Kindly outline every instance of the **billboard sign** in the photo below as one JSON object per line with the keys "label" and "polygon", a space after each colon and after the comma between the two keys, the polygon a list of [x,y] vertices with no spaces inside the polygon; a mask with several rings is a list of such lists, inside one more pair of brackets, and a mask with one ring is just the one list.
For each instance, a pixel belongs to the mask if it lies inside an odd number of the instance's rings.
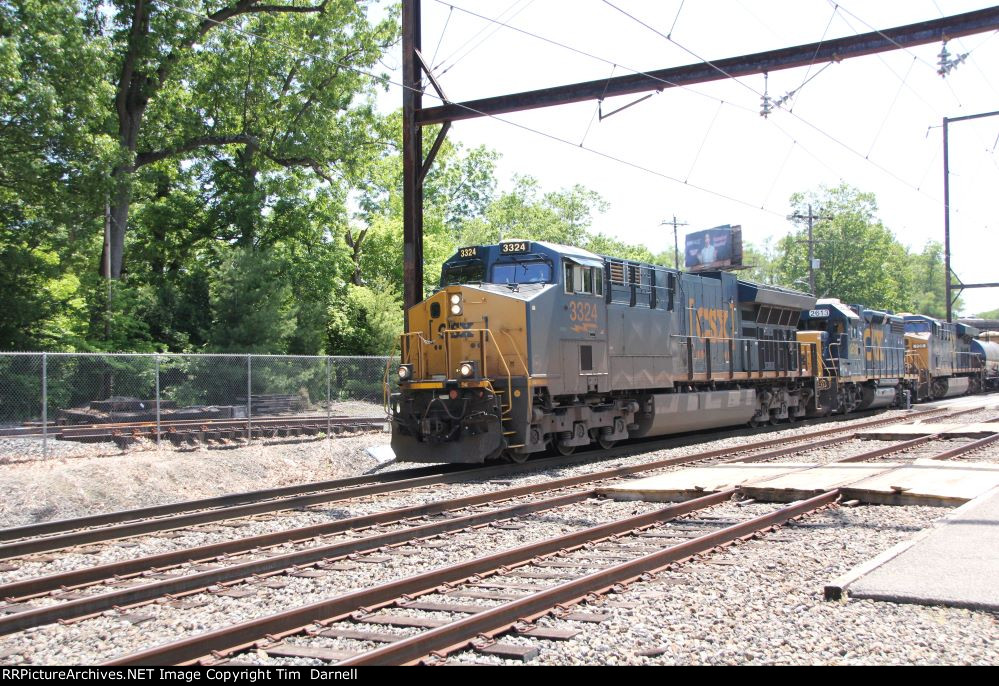
{"label": "billboard sign", "polygon": [[687,234],[685,240],[685,268],[689,271],[699,271],[736,268],[742,267],[742,253],[741,226],[726,225]]}

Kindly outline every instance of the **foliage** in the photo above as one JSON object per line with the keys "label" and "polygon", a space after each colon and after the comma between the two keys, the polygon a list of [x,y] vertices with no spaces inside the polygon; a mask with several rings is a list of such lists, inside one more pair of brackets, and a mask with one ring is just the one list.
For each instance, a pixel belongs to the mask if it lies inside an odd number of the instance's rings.
{"label": "foliage", "polygon": [[[782,277],[778,270],[777,263],[777,252],[772,240],[768,238],[762,245],[758,246],[748,242],[744,243],[743,250],[743,263],[748,269],[740,273],[740,278],[767,285],[778,285]],[[802,285],[798,283],[793,285],[797,287]]]}
{"label": "foliage", "polygon": [[272,251],[239,248],[234,250],[226,261],[216,269],[210,288],[210,301],[212,316],[212,326],[208,344],[210,349],[221,352],[280,353],[284,351],[296,328],[297,307],[293,300],[291,287],[284,276],[287,266],[284,259]]}
{"label": "foliage", "polygon": [[[858,303],[895,310],[905,309],[908,305],[906,251],[876,216],[877,208],[875,196],[842,184],[834,189],[824,189],[822,193],[798,193],[792,196],[791,203],[796,215],[802,215],[810,205],[820,218],[813,226],[814,254],[822,265],[815,275],[816,295],[820,297],[837,297],[845,302]],[[798,232],[782,239],[778,246],[777,270],[784,284],[792,284],[799,280],[807,284],[808,270],[807,229],[802,227]]]}
{"label": "foliage", "polygon": [[327,350],[333,355],[388,355],[396,351],[398,338],[403,328],[403,316],[400,297],[389,284],[381,284],[375,288],[350,284],[347,288],[345,297],[332,305],[329,314],[329,322]]}
{"label": "foliage", "polygon": [[[943,254],[943,246],[939,243],[932,241],[927,243],[921,252],[909,255],[911,311],[939,318],[946,318],[945,268]],[[954,311],[961,310],[961,302],[959,297],[954,303]]]}
{"label": "foliage", "polygon": [[103,128],[106,117],[105,105],[111,92],[103,76],[109,57],[106,43],[96,36],[92,19],[77,14],[78,3],[71,0],[0,0],[0,151],[0,289],[4,302],[4,315],[0,320],[0,349],[69,349],[79,346],[87,336],[87,279],[81,272],[81,261],[92,253],[101,219],[102,171],[115,146]]}

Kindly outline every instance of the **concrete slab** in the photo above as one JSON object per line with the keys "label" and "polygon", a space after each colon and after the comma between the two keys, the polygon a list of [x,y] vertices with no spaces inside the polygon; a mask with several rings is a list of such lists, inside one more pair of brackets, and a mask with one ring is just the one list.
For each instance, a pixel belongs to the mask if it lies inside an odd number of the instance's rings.
{"label": "concrete slab", "polygon": [[917,422],[913,423],[874,428],[856,432],[857,438],[872,440],[906,440],[914,438],[937,434],[948,437],[956,438],[960,437],[979,438],[990,436],[999,433],[999,423],[928,423]]}
{"label": "concrete slab", "polygon": [[940,605],[980,610],[999,611],[999,585],[995,582],[999,573],[999,488],[994,488],[956,510],[941,523],[917,535],[911,544],[899,547],[862,572],[857,580],[840,584],[851,597],[927,605]]}
{"label": "concrete slab", "polygon": [[762,501],[789,502],[837,488],[841,489],[843,501],[854,500],[874,504],[952,506],[960,505],[999,485],[999,465],[921,459],[911,463],[837,463],[822,465],[807,463],[736,463],[687,469],[621,483],[598,489],[598,493],[616,500],[641,500],[651,502],[677,502],[713,492],[739,487],[746,497]]}
{"label": "concrete slab", "polygon": [[377,462],[379,466],[386,465],[395,461],[396,457],[390,445],[386,444],[372,446],[366,449],[366,453]]}
{"label": "concrete slab", "polygon": [[641,500],[649,502],[673,502],[732,488],[750,482],[760,482],[791,472],[818,466],[813,463],[784,463],[772,464],[750,463],[731,463],[725,465],[684,469],[666,474],[643,478],[597,489],[598,493],[617,500]]}
{"label": "concrete slab", "polygon": [[938,505],[949,506],[958,505],[977,497],[999,485],[999,465],[920,459],[910,464],[856,481],[843,487],[844,500],[857,499],[867,503],[903,505]]}
{"label": "concrete slab", "polygon": [[762,501],[777,502],[791,502],[809,497],[854,483],[904,466],[904,463],[834,463],[812,468],[792,471],[761,482],[743,483],[742,490],[746,497]]}

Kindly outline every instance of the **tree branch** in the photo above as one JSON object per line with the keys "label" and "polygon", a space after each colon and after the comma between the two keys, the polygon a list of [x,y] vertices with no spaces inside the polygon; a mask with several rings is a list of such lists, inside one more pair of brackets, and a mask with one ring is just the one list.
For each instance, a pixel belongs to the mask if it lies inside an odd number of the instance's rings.
{"label": "tree branch", "polygon": [[179,60],[181,51],[191,48],[196,41],[227,20],[236,16],[253,13],[324,13],[329,0],[323,0],[320,4],[313,6],[269,5],[258,5],[259,0],[240,0],[234,5],[223,8],[204,17],[193,33],[166,56],[156,71],[158,81],[161,87],[169,74],[171,68]]}
{"label": "tree branch", "polygon": [[135,169],[166,158],[203,147],[217,146],[235,144],[253,144],[257,141],[254,136],[243,134],[229,136],[203,136],[192,139],[174,148],[140,153],[136,157],[134,168]]}
{"label": "tree branch", "polygon": [[262,151],[263,155],[275,163],[286,168],[303,167],[309,168],[318,176],[333,186],[334,181],[321,163],[312,157],[280,157],[266,151]]}
{"label": "tree branch", "polygon": [[299,13],[313,13],[324,12],[329,0],[326,0],[319,5],[315,6],[297,6],[275,5],[264,5],[256,6],[249,12],[276,12]]}

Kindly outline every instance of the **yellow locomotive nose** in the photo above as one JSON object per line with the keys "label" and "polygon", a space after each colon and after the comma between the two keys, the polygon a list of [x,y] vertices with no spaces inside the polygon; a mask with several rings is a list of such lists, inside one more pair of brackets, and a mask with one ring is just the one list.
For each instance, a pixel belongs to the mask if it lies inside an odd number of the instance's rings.
{"label": "yellow locomotive nose", "polygon": [[409,333],[402,335],[402,364],[412,366],[412,375],[407,381],[439,381],[528,375],[522,351],[526,350],[526,310],[524,301],[473,286],[448,286],[407,311]]}
{"label": "yellow locomotive nose", "polygon": [[526,350],[526,304],[503,293],[473,286],[448,286],[408,311],[408,332],[402,336],[402,360],[399,368],[400,392],[393,397],[393,450],[411,461],[481,462],[516,444],[513,438],[524,430],[529,409],[528,396],[520,389],[526,388],[527,364],[521,351]]}

